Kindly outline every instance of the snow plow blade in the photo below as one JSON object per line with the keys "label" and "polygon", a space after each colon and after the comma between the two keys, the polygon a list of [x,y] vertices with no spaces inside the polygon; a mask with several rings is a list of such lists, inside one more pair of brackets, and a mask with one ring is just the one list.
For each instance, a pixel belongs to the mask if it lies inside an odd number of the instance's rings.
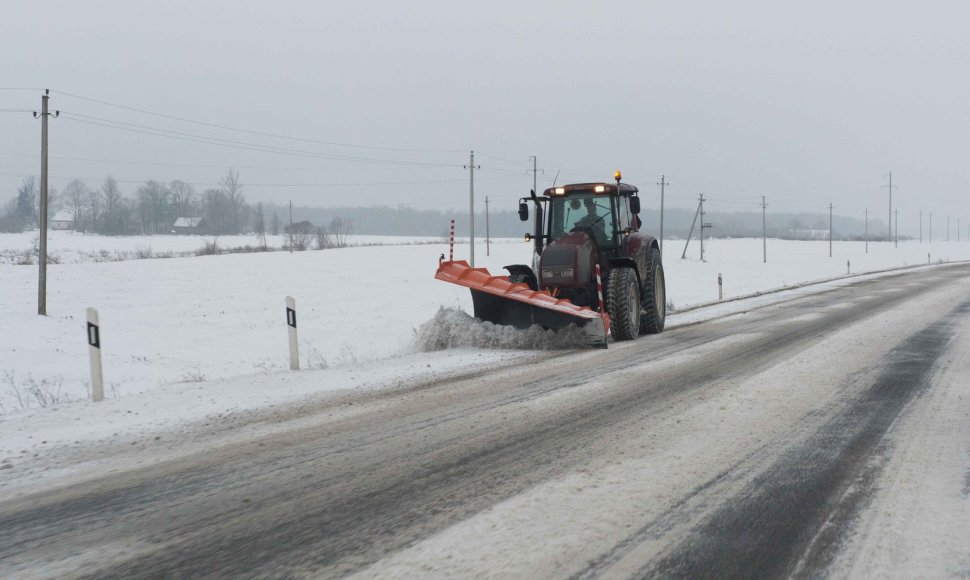
{"label": "snow plow blade", "polygon": [[588,307],[580,307],[565,299],[557,299],[547,291],[534,291],[527,284],[509,282],[508,276],[493,276],[484,268],[471,268],[466,261],[440,262],[435,278],[470,288],[472,294],[475,317],[499,325],[510,325],[524,330],[536,324],[546,329],[558,330],[573,325],[580,327],[590,338],[592,344],[605,348],[610,325],[609,314],[596,312]]}

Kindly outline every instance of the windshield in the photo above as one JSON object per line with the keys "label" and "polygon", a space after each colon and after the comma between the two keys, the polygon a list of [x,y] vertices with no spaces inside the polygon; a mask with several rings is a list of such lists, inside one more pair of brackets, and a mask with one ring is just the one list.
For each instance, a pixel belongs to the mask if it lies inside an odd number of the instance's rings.
{"label": "windshield", "polygon": [[613,198],[609,196],[589,194],[572,195],[567,198],[553,198],[551,205],[550,228],[549,232],[552,240],[557,239],[563,235],[575,231],[585,231],[592,235],[599,247],[613,245],[614,225]]}

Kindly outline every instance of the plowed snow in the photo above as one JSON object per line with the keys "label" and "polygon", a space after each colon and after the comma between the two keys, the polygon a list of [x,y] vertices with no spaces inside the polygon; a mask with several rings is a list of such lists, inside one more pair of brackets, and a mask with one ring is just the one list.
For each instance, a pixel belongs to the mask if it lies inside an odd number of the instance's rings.
{"label": "plowed snow", "polygon": [[498,325],[476,319],[460,309],[441,307],[433,318],[421,325],[417,332],[416,340],[419,351],[430,352],[462,347],[502,349],[555,350],[587,347],[590,341],[587,335],[575,325],[559,331],[545,330],[536,325],[524,330],[508,326]]}

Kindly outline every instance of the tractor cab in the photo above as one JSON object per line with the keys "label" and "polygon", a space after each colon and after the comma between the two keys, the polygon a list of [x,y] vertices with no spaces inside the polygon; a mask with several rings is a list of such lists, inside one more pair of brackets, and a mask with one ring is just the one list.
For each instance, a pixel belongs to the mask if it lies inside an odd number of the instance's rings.
{"label": "tractor cab", "polygon": [[[636,216],[640,209],[637,187],[627,184],[585,183],[548,188],[540,197],[533,192],[531,199],[535,206],[536,213],[534,222],[535,233],[526,234],[526,240],[535,240],[536,254],[541,255],[545,245],[555,242],[570,234],[581,233],[588,235],[595,243],[598,250],[610,255],[604,257],[625,255],[625,237],[639,229],[639,220]],[[523,197],[520,201],[519,215],[523,222],[529,219],[528,199]]]}

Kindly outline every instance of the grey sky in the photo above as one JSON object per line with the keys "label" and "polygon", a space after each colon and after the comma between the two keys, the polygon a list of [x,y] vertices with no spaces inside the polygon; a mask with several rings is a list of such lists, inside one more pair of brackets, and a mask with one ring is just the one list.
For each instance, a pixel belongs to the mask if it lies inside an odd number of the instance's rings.
{"label": "grey sky", "polygon": [[[110,172],[129,194],[140,181],[182,179],[208,187],[229,167],[240,167],[248,198],[329,206],[387,204],[467,208],[467,149],[482,152],[476,192],[508,207],[531,186],[528,156],[538,155],[542,187],[561,169],[560,182],[607,179],[616,167],[654,203],[661,172],[672,182],[670,204],[687,206],[699,191],[712,197],[712,209],[753,209],[763,193],[774,210],[824,211],[831,200],[839,214],[861,216],[864,207],[884,221],[886,213],[885,175],[891,170],[898,186],[901,231],[915,230],[918,209],[970,221],[966,192],[970,184],[965,144],[970,133],[970,36],[965,31],[970,9],[964,2],[891,3],[883,2],[549,2],[211,2],[170,0],[165,2],[7,2],[0,28],[2,87],[51,87],[53,107],[70,113],[213,137],[333,155],[442,165],[362,163],[234,149],[100,127],[64,117],[51,122],[51,156],[111,161],[52,160],[55,187],[76,176],[95,186]],[[26,114],[0,113],[0,197],[10,198],[24,173],[38,173],[39,123]],[[347,148],[274,139],[183,123],[73,98],[63,92],[206,122],[309,139],[374,146],[455,150],[446,154]],[[39,108],[40,92],[0,90],[0,109]],[[309,187],[304,184],[401,183],[412,184]]]}

